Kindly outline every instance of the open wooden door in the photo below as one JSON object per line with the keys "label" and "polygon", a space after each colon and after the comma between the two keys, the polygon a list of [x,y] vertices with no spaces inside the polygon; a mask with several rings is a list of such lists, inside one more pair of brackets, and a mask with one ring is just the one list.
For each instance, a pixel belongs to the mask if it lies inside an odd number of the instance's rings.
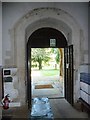
{"label": "open wooden door", "polygon": [[65,47],[64,52],[64,58],[65,72],[64,76],[65,78],[65,98],[72,106],[73,104],[73,45],[69,45],[71,46]]}

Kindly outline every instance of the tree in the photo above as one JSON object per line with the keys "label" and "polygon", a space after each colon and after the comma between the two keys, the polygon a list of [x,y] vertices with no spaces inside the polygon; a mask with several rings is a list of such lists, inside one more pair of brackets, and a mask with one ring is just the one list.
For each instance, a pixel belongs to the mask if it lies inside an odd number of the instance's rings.
{"label": "tree", "polygon": [[58,64],[60,63],[60,52],[58,48],[52,48],[51,52],[55,54],[55,59],[56,63],[55,65],[55,69],[57,69],[57,64]]}
{"label": "tree", "polygon": [[39,70],[42,69],[42,62],[46,63],[46,61],[47,63],[50,59],[49,55],[50,53],[47,48],[32,48],[31,51],[31,61],[36,62],[38,62],[39,66]]}

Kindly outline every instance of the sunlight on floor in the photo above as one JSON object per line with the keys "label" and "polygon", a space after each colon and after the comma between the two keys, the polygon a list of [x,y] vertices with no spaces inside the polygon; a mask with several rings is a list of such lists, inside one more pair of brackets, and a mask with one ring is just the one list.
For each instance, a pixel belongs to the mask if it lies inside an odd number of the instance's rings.
{"label": "sunlight on floor", "polygon": [[[36,96],[40,97],[44,96],[49,98],[60,97],[64,97],[64,93],[63,86],[64,83],[63,82],[62,77],[58,76],[60,75],[50,76],[44,76],[40,75],[40,72],[38,71],[32,71],[32,97],[38,97]],[[46,85],[51,85],[54,87],[50,88],[47,88],[49,87],[45,88],[38,89],[34,88],[38,85],[46,86],[44,85],[48,86]]]}

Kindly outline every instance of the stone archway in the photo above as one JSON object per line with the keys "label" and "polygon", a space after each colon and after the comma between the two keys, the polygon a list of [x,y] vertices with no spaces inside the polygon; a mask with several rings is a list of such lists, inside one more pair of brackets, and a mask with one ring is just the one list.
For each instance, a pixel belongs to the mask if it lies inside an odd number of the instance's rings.
{"label": "stone archway", "polygon": [[[23,105],[25,102],[25,97],[26,99],[25,90],[25,83],[27,78],[26,77],[26,46],[29,36],[36,30],[43,27],[49,27],[54,28],[62,32],[65,36],[67,40],[68,44],[68,45],[73,44],[74,46],[74,59],[75,73],[74,80],[77,80],[76,75],[77,77],[77,71],[80,64],[80,45],[80,41],[82,37],[80,36],[80,32],[81,28],[80,27],[74,18],[69,14],[67,12],[60,9],[54,8],[38,8],[29,12],[18,21],[12,29],[11,32],[11,47],[11,58],[12,62],[10,63],[14,66],[17,66],[18,70],[19,83],[19,87],[20,101]],[[76,96],[76,92],[75,95],[75,99],[77,99]],[[76,58],[78,59],[75,59]]]}

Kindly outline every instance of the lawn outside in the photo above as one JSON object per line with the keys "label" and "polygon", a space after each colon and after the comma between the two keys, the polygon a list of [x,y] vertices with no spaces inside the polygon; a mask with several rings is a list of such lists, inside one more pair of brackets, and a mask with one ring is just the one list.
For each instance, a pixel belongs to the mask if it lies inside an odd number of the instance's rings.
{"label": "lawn outside", "polygon": [[40,69],[40,73],[43,75],[41,76],[50,76],[59,75],[59,70],[57,69],[43,69],[41,71]]}

